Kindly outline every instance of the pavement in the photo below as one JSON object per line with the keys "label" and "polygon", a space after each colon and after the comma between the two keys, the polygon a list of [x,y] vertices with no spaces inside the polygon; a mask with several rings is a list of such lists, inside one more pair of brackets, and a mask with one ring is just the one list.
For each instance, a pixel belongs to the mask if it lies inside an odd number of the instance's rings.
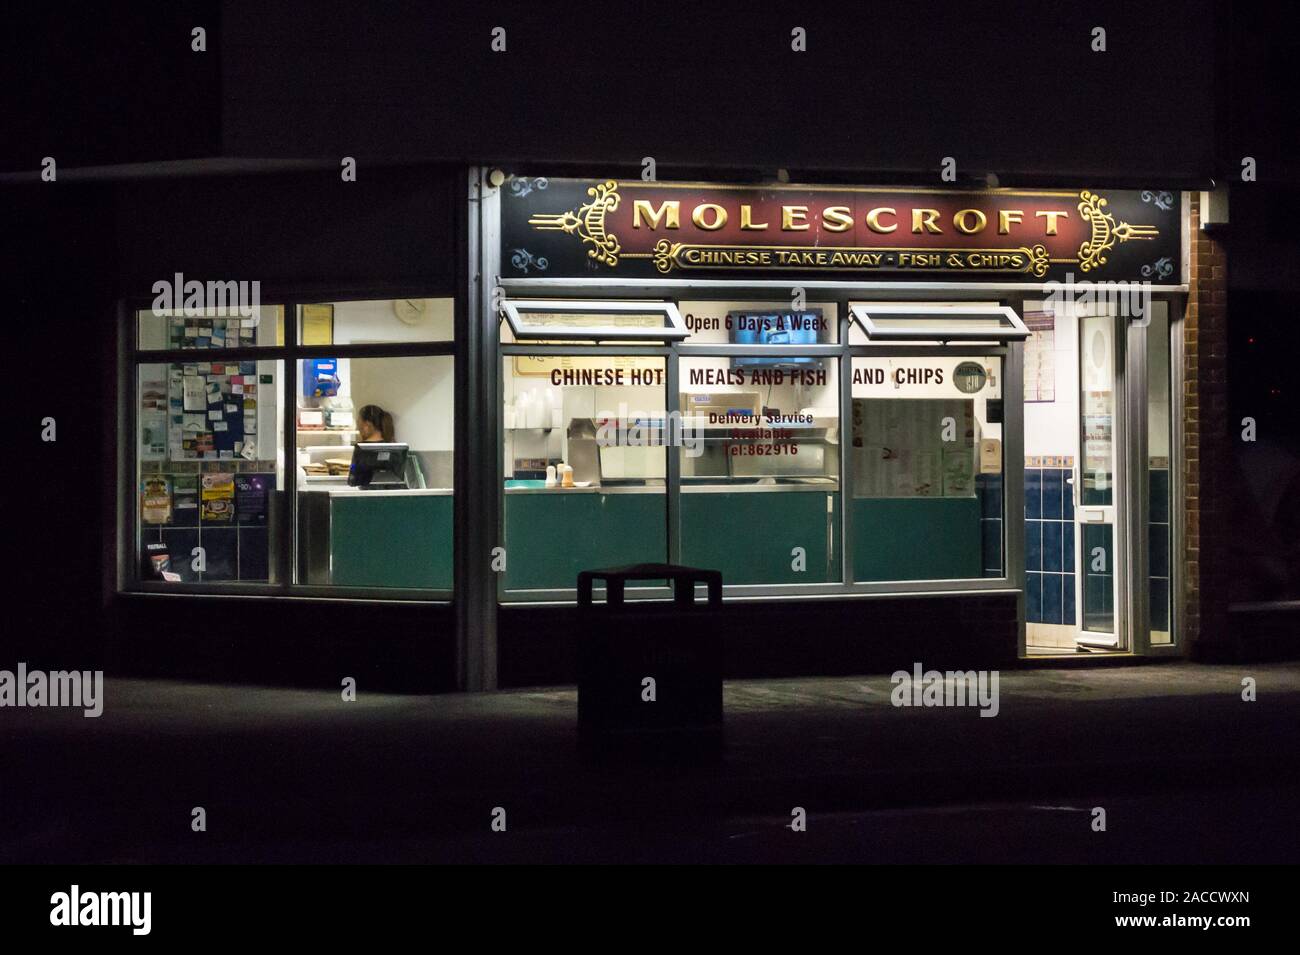
{"label": "pavement", "polygon": [[[103,716],[89,720],[73,709],[0,708],[0,862],[589,861],[803,861],[1294,862],[1300,859],[1300,745],[1300,664],[1212,666],[1177,662],[1093,669],[1025,669],[1000,673],[998,716],[984,719],[975,708],[894,707],[889,676],[737,681],[724,686],[726,751],[718,765],[590,766],[576,752],[576,689],[568,687],[425,696],[372,693],[359,685],[355,702],[344,702],[338,689],[307,690],[107,678]],[[807,810],[807,832],[790,829],[793,807]],[[1107,810],[1107,832],[1093,831],[1094,807]],[[206,832],[190,828],[195,806],[205,810]],[[1244,677],[1255,680],[1257,701],[1242,701]],[[505,809],[506,832],[490,828],[496,809]]]}

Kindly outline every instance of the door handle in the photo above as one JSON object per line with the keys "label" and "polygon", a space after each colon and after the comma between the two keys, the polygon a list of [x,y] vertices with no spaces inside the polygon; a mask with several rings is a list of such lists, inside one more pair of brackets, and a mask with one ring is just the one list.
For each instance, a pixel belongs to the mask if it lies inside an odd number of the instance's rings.
{"label": "door handle", "polygon": [[834,541],[834,496],[828,494],[826,497],[826,509],[827,515],[826,519],[827,533],[826,564],[826,571],[829,576],[833,565]]}

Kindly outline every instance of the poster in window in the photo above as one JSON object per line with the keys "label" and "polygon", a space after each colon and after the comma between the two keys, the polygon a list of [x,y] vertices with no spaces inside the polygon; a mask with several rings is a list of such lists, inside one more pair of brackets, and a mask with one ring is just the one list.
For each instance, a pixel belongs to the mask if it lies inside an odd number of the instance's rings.
{"label": "poster in window", "polygon": [[170,477],[162,475],[151,475],[142,479],[141,494],[141,520],[147,524],[170,524],[172,520],[172,486]]}
{"label": "poster in window", "polygon": [[1024,402],[1029,403],[1055,402],[1055,315],[1051,312],[1025,312],[1024,323],[1031,333],[1024,345]]}
{"label": "poster in window", "polygon": [[302,306],[302,345],[333,345],[334,306],[330,304],[307,304]]}
{"label": "poster in window", "polygon": [[[855,496],[862,498],[935,497],[970,497],[974,495],[977,428],[972,399],[854,399],[852,413]],[[955,427],[951,441],[944,441],[949,417]]]}
{"label": "poster in window", "polygon": [[205,523],[229,523],[233,521],[235,491],[233,474],[226,472],[212,472],[201,475],[201,520]]}

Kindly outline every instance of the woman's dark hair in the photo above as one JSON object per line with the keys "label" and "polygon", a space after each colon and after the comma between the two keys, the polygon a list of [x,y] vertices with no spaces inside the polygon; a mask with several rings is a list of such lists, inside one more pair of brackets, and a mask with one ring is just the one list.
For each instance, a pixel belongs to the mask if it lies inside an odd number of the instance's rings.
{"label": "woman's dark hair", "polygon": [[370,404],[361,408],[358,413],[359,420],[367,422],[380,433],[384,442],[394,442],[394,428],[391,414],[378,405]]}

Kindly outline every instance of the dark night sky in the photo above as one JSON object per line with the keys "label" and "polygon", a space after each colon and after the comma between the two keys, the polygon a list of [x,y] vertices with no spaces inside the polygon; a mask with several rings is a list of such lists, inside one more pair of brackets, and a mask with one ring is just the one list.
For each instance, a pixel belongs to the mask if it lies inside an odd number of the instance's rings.
{"label": "dark night sky", "polygon": [[[6,91],[0,170],[28,175],[44,155],[56,155],[62,167],[176,159],[321,160],[351,155],[369,162],[415,159],[578,163],[626,173],[653,155],[663,176],[791,168],[796,178],[927,181],[945,155],[956,158],[961,173],[997,173],[1004,184],[1060,185],[1080,180],[1135,185],[1180,185],[1237,179],[1243,155],[1258,159],[1259,182],[1234,188],[1231,283],[1240,300],[1233,319],[1233,401],[1296,427],[1288,368],[1300,342],[1295,323],[1278,318],[1288,290],[1300,288],[1300,191],[1295,187],[1300,138],[1291,91],[1300,45],[1288,27],[1287,4],[1107,1],[1085,5],[916,3],[765,5],[733,2],[601,8],[537,3],[357,3],[332,0],[267,4],[182,0],[171,3],[33,5],[12,15],[9,54],[0,58]],[[209,27],[209,53],[192,53],[188,33],[196,23]],[[790,29],[808,29],[808,54],[790,52]],[[488,48],[493,26],[507,28],[507,53]],[[1108,52],[1091,52],[1091,29],[1106,28]]]}

